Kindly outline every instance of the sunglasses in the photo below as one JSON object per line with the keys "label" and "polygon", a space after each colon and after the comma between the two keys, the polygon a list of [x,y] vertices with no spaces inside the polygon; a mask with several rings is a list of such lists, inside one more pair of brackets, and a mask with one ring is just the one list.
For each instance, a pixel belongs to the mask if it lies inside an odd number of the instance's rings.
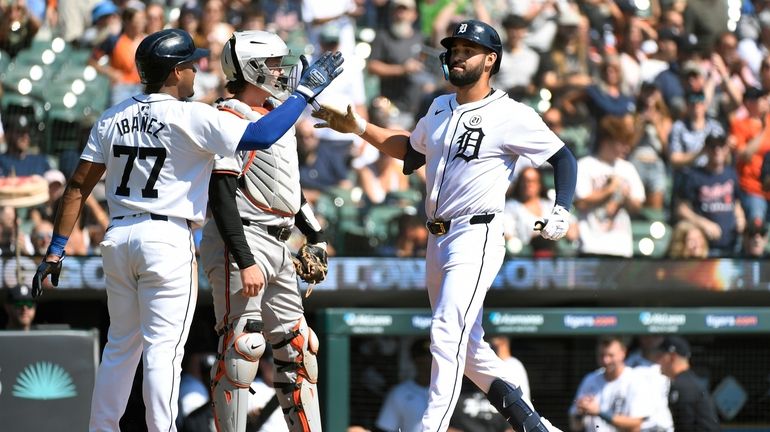
{"label": "sunglasses", "polygon": [[30,300],[25,300],[21,301],[18,301],[14,302],[14,307],[18,309],[21,309],[25,307],[30,309],[35,307],[36,303],[34,301]]}

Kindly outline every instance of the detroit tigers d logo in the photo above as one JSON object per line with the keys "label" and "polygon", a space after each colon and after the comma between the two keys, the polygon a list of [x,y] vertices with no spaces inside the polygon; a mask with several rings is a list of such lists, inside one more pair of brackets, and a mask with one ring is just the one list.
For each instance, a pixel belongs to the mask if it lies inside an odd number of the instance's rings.
{"label": "detroit tigers d logo", "polygon": [[[457,138],[458,149],[453,159],[460,158],[468,162],[478,158],[480,146],[485,135],[481,128],[476,128],[466,127],[465,131]],[[471,122],[473,124],[473,118]]]}

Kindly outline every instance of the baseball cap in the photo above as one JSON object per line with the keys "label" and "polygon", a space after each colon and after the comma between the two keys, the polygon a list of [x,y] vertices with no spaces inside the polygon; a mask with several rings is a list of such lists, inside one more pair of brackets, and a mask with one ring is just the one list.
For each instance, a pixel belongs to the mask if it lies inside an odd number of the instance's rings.
{"label": "baseball cap", "polygon": [[684,76],[689,76],[694,75],[705,76],[705,71],[703,67],[699,63],[695,61],[688,61],[684,64],[682,69]]}
{"label": "baseball cap", "polygon": [[66,183],[66,178],[64,174],[60,171],[56,169],[51,169],[46,171],[43,176],[48,183],[52,183],[57,182],[63,185]]}
{"label": "baseball cap", "polygon": [[673,41],[679,43],[681,40],[681,34],[677,30],[667,27],[665,27],[658,32],[658,41],[662,41],[666,40]]}
{"label": "baseball cap", "polygon": [[509,14],[502,20],[502,24],[504,28],[508,28],[519,29],[528,27],[528,21],[523,17],[519,15],[513,14]]}
{"label": "baseball cap", "polygon": [[30,287],[24,284],[20,284],[13,287],[9,288],[7,292],[6,299],[8,303],[27,302],[35,302],[35,300],[31,293]]}
{"label": "baseball cap", "polygon": [[747,87],[744,92],[744,100],[748,99],[751,100],[755,100],[760,98],[768,94],[766,90],[756,87]]}
{"label": "baseball cap", "polygon": [[683,338],[679,336],[674,335],[670,335],[665,337],[662,341],[658,347],[658,350],[665,353],[675,353],[680,356],[687,358],[691,358],[691,348],[689,343]]}
{"label": "baseball cap", "polygon": [[104,17],[110,15],[119,13],[118,7],[110,0],[106,0],[99,3],[92,9],[91,14],[91,22],[95,23]]}
{"label": "baseball cap", "polygon": [[764,223],[761,218],[756,218],[746,226],[745,232],[748,236],[752,236],[756,234],[761,234],[759,235],[765,236],[768,231],[768,227]]}
{"label": "baseball cap", "polygon": [[415,0],[392,0],[392,5],[393,7],[397,7],[399,6],[411,9],[415,9],[416,8],[416,4]]}
{"label": "baseball cap", "polygon": [[720,131],[711,131],[705,139],[704,143],[704,147],[708,148],[711,147],[718,147],[727,145],[727,140],[725,134]]}

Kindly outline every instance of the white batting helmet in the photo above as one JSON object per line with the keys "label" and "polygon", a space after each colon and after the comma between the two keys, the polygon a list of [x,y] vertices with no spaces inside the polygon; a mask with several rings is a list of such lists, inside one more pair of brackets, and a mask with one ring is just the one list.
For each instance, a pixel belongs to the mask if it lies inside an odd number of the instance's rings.
{"label": "white batting helmet", "polygon": [[[295,88],[295,78],[292,69],[295,65],[289,62],[291,53],[284,41],[274,33],[254,30],[235,32],[224,46],[221,61],[223,71],[227,80],[232,81],[242,79],[266,91],[277,99],[284,100]],[[271,58],[280,58],[280,65],[271,67],[266,64],[266,60]]]}

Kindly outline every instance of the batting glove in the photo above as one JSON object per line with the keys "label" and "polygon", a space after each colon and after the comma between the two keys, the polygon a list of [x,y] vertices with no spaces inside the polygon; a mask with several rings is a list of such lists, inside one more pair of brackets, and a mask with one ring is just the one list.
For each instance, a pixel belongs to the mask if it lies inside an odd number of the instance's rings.
{"label": "batting glove", "polygon": [[566,209],[559,205],[555,205],[550,215],[544,222],[544,226],[540,229],[542,237],[549,240],[559,240],[565,236],[569,227],[569,222],[570,214]]}
{"label": "batting glove", "polygon": [[58,286],[59,277],[62,267],[62,261],[64,257],[63,256],[57,261],[46,260],[45,257],[38,267],[33,279],[31,295],[36,298],[43,294],[43,282],[49,274],[51,277],[51,282],[54,286]]}
{"label": "batting glove", "polygon": [[322,104],[318,109],[312,111],[311,115],[316,118],[323,120],[325,122],[315,124],[314,128],[329,128],[342,133],[353,133],[360,135],[364,133],[367,125],[367,121],[358,115],[353,109],[351,105],[348,105],[346,113],[341,112],[334,108]]}
{"label": "batting glove", "polygon": [[306,99],[308,103],[313,103],[317,95],[323,91],[343,70],[341,66],[344,60],[340,52],[330,53],[332,52],[326,52],[317,60],[312,65],[308,66],[308,62],[304,55],[299,56],[303,67],[303,72],[296,90],[299,93]]}

